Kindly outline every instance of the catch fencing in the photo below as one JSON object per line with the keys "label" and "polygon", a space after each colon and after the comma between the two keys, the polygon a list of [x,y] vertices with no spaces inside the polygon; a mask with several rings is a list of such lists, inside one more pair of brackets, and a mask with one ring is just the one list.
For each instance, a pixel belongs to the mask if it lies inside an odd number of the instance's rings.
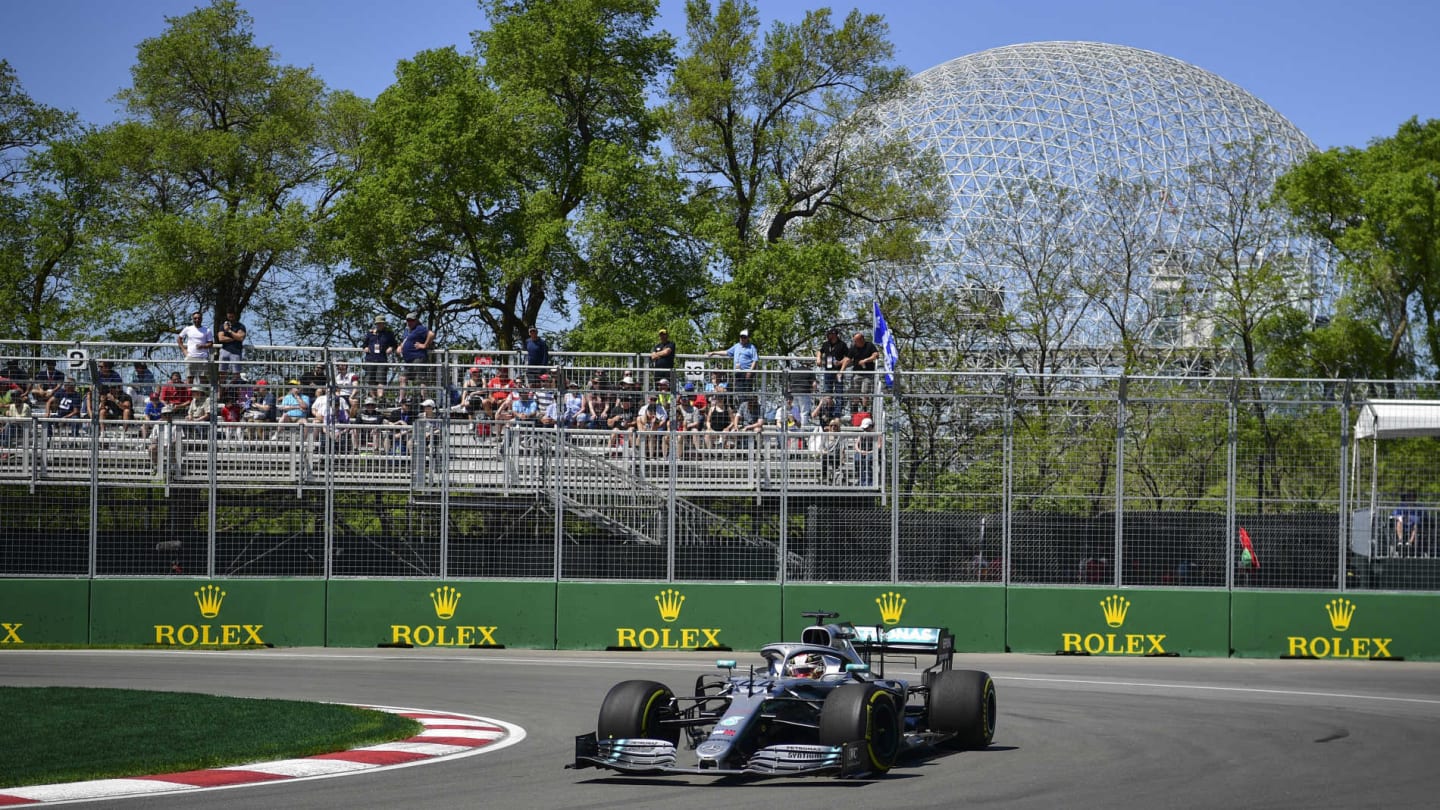
{"label": "catch fencing", "polygon": [[[832,378],[806,358],[765,357],[753,374],[737,373],[726,358],[682,357],[676,370],[652,368],[646,355],[557,354],[545,368],[526,368],[521,355],[493,350],[444,352],[428,364],[370,366],[353,350],[257,346],[238,371],[209,366],[167,414],[144,414],[172,371],[187,372],[172,346],[3,344],[5,373],[23,393],[46,387],[45,358],[78,383],[79,410],[62,418],[51,395],[30,397],[30,413],[4,419],[0,444],[0,576],[125,576],[456,578],[822,583],[829,582],[978,583],[1227,589],[1440,590],[1440,452],[1440,406],[1432,383],[903,371],[892,390],[868,373]],[[286,419],[285,395],[321,390],[339,407]],[[1408,405],[1386,413],[1392,431],[1357,429],[1381,401]],[[660,404],[669,419],[630,426],[618,399],[636,412]],[[275,419],[249,417],[256,400],[278,389]],[[694,393],[706,399],[697,425],[683,404]],[[153,370],[154,381],[133,379],[136,360]],[[588,417],[565,412],[572,397]]]}

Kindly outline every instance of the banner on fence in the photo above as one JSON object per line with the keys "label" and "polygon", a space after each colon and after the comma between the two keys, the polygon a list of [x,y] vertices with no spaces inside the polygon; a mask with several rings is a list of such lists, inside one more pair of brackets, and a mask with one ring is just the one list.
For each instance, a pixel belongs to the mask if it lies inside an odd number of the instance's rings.
{"label": "banner on fence", "polygon": [[868,585],[819,585],[798,584],[785,586],[783,593],[783,625],[786,639],[799,639],[802,628],[815,622],[800,615],[807,611],[835,611],[841,615],[832,621],[849,622],[857,626],[947,627],[955,636],[956,650],[960,652],[1000,652],[1005,647],[1005,591],[1001,586],[905,585],[886,584]]}
{"label": "banner on fence", "polygon": [[510,647],[552,649],[555,643],[555,582],[471,580],[330,580],[326,606],[327,622],[326,643],[330,646],[372,646],[478,648]]}
{"label": "banner on fence", "polygon": [[562,649],[670,650],[753,649],[780,638],[780,589],[779,585],[712,583],[587,583],[562,582],[558,584],[556,627],[557,646]]}
{"label": "banner on fence", "polygon": [[1221,590],[1166,590],[1012,587],[1008,590],[1007,639],[1011,651],[1086,655],[1160,656],[1164,655],[1225,656],[1229,653],[1229,594]]}
{"label": "banner on fence", "polygon": [[322,646],[325,642],[324,622],[326,584],[324,580],[252,579],[165,579],[117,580],[97,579],[91,583],[92,616],[91,643],[213,648],[267,646]]}
{"label": "banner on fence", "polygon": [[1233,654],[1242,657],[1286,657],[1306,659],[1377,659],[1440,660],[1440,636],[1435,629],[1440,623],[1440,600],[1429,594],[1410,594],[1236,591],[1232,594]]}
{"label": "banner on fence", "polygon": [[90,583],[86,580],[52,579],[0,579],[0,649],[22,647],[26,645],[83,645],[88,642]]}

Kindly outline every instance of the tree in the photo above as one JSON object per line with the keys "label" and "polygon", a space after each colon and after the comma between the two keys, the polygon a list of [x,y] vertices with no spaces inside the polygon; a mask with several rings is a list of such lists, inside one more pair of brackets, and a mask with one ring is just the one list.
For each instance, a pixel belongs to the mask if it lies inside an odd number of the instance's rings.
{"label": "tree", "polygon": [[1413,118],[1401,125],[1394,136],[1373,141],[1366,149],[1340,148],[1312,155],[1281,178],[1276,187],[1279,199],[1298,220],[1304,231],[1329,245],[1338,257],[1345,292],[1330,333],[1341,327],[1351,332],[1362,322],[1387,346],[1367,375],[1394,379],[1415,372],[1432,373],[1440,362],[1440,118],[1422,122]]}
{"label": "tree", "polygon": [[[462,55],[452,49],[424,52],[398,66],[396,83],[381,95],[359,151],[362,170],[339,227],[343,254],[354,269],[342,280],[345,293],[368,294],[386,309],[419,304],[437,322],[484,331],[501,347],[520,339],[548,307],[561,309],[573,284],[595,293],[609,281],[620,291],[644,286],[623,263],[657,255],[649,246],[665,226],[639,221],[654,213],[665,178],[645,158],[657,131],[644,102],[644,90],[668,61],[672,43],[667,35],[646,35],[656,13],[654,0],[601,0],[516,2],[485,0],[489,29],[475,33],[476,55]],[[647,190],[623,194],[620,186],[631,181]],[[633,227],[607,222],[634,216]]]}
{"label": "tree", "polygon": [[[807,12],[799,24],[774,23],[761,41],[758,11],[745,0],[723,0],[714,8],[705,0],[689,0],[686,5],[688,40],[668,88],[667,131],[677,159],[696,184],[696,197],[711,208],[705,234],[711,240],[722,290],[717,293],[719,330],[730,336],[743,326],[765,321],[767,309],[787,310],[790,318],[761,334],[769,350],[785,351],[807,345],[837,313],[838,296],[815,297],[815,280],[797,277],[820,270],[825,286],[844,288],[867,262],[912,259],[917,248],[916,227],[937,221],[944,207],[941,176],[933,157],[919,156],[908,142],[880,127],[884,102],[906,91],[905,72],[888,64],[893,52],[882,17],[851,12],[837,28],[827,8]],[[854,259],[837,262],[831,246],[844,245]]]}
{"label": "tree", "polygon": [[272,272],[305,266],[316,226],[324,219],[340,182],[338,173],[358,101],[346,93],[330,93],[310,70],[277,65],[270,49],[254,43],[251,17],[232,0],[216,0],[182,17],[168,18],[168,29],[139,45],[131,86],[119,92],[126,118],[96,135],[95,149],[115,182],[116,205],[113,238],[122,259],[109,289],[115,303],[135,311],[141,328],[158,332],[170,330],[177,307],[245,312]]}
{"label": "tree", "polygon": [[91,256],[82,233],[96,207],[97,188],[75,150],[78,134],[74,115],[39,103],[26,94],[10,64],[0,59],[0,291],[0,321],[9,337],[31,340],[75,336],[84,325],[81,307],[77,306],[77,281]]}

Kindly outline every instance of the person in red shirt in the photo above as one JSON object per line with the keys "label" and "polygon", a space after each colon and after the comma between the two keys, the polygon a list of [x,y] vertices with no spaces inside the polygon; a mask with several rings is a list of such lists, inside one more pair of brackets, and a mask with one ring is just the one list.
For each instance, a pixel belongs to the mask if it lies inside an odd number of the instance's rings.
{"label": "person in red shirt", "polygon": [[188,406],[191,401],[193,395],[190,387],[183,382],[180,372],[173,372],[167,381],[160,388],[160,399],[165,403],[177,409]]}

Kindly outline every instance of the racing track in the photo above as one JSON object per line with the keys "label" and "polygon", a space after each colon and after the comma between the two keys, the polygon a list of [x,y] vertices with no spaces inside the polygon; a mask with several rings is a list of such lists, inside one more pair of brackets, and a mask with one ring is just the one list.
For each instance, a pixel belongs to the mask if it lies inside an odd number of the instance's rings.
{"label": "racing track", "polygon": [[[833,808],[850,806],[949,807],[978,803],[1040,808],[1195,807],[1422,807],[1440,803],[1440,663],[1080,658],[1008,655],[956,655],[956,666],[988,669],[996,679],[1001,707],[995,745],[987,751],[944,754],[900,768],[878,781],[839,782],[825,777],[739,782],[687,777],[641,780],[590,770],[566,770],[576,734],[592,729],[600,699],[613,681],[650,676],[681,691],[713,664],[714,656],[695,653],[645,654],[444,650],[264,650],[240,652],[84,651],[8,651],[0,654],[0,684],[100,686],[412,706],[487,715],[519,724],[529,733],[525,742],[507,749],[454,762],[317,781],[85,805],[145,808],[285,808],[620,808],[624,807]],[[0,764],[7,746],[24,743],[0,735]]]}

